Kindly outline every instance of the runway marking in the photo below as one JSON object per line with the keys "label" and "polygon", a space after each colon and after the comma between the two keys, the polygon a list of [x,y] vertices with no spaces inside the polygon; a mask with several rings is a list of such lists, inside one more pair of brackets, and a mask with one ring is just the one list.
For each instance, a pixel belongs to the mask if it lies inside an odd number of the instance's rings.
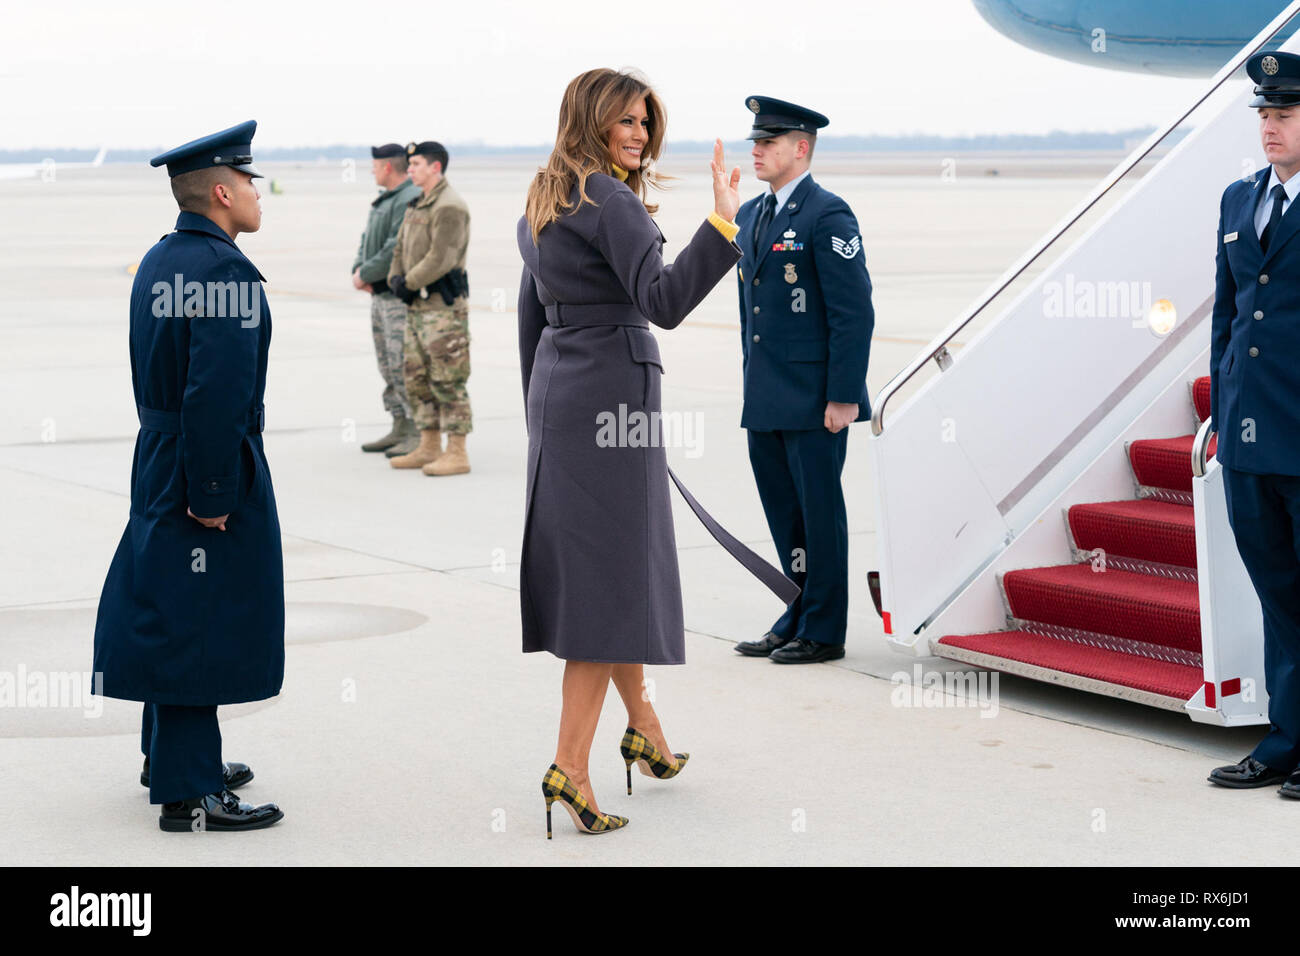
{"label": "runway marking", "polygon": [[[345,292],[336,293],[310,292],[274,287],[267,284],[267,293],[327,301],[342,301],[353,298]],[[925,346],[931,344],[932,339],[911,338],[892,336],[874,335],[871,341],[893,344]],[[739,332],[739,325],[698,320],[682,322],[682,327],[690,327],[735,332]],[[508,313],[495,311],[488,305],[468,303],[469,311],[486,312],[503,315]],[[952,342],[948,344],[950,348],[961,348],[964,343]]]}

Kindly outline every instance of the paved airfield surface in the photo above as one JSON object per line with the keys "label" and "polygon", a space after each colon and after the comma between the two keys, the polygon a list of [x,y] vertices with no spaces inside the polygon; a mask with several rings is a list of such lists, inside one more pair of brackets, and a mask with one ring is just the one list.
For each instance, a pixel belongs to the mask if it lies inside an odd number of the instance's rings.
{"label": "paved airfield surface", "polygon": [[[284,822],[254,834],[163,834],[139,783],[139,704],[97,698],[90,716],[77,707],[0,706],[0,861],[23,864],[611,864],[1265,863],[1289,860],[1278,841],[1257,839],[1295,809],[1270,791],[1228,792],[1204,782],[1209,769],[1248,753],[1259,732],[1202,727],[1181,716],[1003,676],[996,708],[916,705],[890,678],[951,665],[901,656],[887,647],[864,581],[875,560],[874,490],[868,460],[869,425],[854,426],[844,478],[850,520],[852,599],[846,657],[837,663],[788,668],[734,654],[734,641],[759,637],[782,610],[774,598],[731,561],[674,494],[687,626],[688,665],[647,670],[672,747],[693,754],[688,770],[668,783],[637,776],[627,797],[618,747],[625,716],[611,687],[589,767],[602,809],[630,817],[626,831],[588,840],[557,810],[555,840],[546,842],[539,782],[554,753],[562,662],[520,652],[518,581],[526,445],[513,313],[520,268],[513,232],[537,156],[452,159],[448,174],[471,207],[472,473],[443,479],[395,470],[357,445],[386,431],[365,296],[351,289],[348,271],[373,193],[366,163],[259,163],[280,189],[263,188],[263,231],[239,241],[267,278],[273,321],[265,438],[284,535],[288,640],[284,692],[275,700],[221,709],[225,757],[250,762],[258,775],[241,796],[282,806]],[[164,176],[142,165],[107,166],[0,185],[0,493],[4,511],[0,572],[0,674],[79,672],[89,669],[96,598],[126,519],[135,421],[126,338],[129,268],[176,219]],[[860,219],[878,312],[869,379],[872,394],[1089,190],[1115,158],[958,157],[952,182],[938,156],[885,161],[825,153],[813,175],[849,200]],[[758,551],[774,558],[739,427],[740,361],[734,280],[726,279],[680,329],[658,333],[665,362],[664,408],[691,421],[690,445],[669,449],[670,464],[717,519]],[[677,156],[664,164],[679,179],[661,198],[660,224],[674,256],[710,208],[707,156]],[[745,162],[744,197],[759,190]]]}

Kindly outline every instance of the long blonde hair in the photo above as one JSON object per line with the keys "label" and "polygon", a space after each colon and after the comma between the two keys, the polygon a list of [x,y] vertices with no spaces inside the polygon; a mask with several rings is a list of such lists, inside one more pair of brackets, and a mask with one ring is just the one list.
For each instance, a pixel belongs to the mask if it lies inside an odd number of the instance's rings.
{"label": "long blonde hair", "polygon": [[542,228],[558,219],[575,205],[569,199],[575,181],[579,190],[579,203],[594,203],[586,193],[587,178],[594,172],[610,173],[608,133],[635,101],[644,98],[648,124],[648,140],[642,151],[642,167],[628,171],[627,185],[642,201],[649,213],[654,214],[659,206],[646,202],[647,187],[663,188],[664,181],[670,178],[646,167],[659,159],[665,135],[666,113],[662,103],[644,78],[633,72],[600,68],[583,73],[572,80],[566,88],[560,109],[556,142],[547,164],[538,171],[528,190],[526,215],[535,243]]}

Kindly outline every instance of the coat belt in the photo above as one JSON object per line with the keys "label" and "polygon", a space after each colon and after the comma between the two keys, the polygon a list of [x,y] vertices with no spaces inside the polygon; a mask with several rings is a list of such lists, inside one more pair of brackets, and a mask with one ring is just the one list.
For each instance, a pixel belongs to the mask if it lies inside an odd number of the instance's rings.
{"label": "coat belt", "polygon": [[545,307],[547,323],[553,327],[631,326],[649,328],[649,320],[630,303],[592,304],[578,304],[556,303]]}
{"label": "coat belt", "polygon": [[[170,434],[182,434],[181,419],[180,413],[150,408],[137,404],[137,411],[141,429]],[[260,404],[248,412],[244,423],[250,432],[263,432],[265,423],[264,404]]]}
{"label": "coat belt", "polygon": [[801,594],[801,587],[750,549],[732,535],[713,518],[693,496],[670,467],[669,475],[681,495],[700,521],[715,539],[730,555],[788,606]]}

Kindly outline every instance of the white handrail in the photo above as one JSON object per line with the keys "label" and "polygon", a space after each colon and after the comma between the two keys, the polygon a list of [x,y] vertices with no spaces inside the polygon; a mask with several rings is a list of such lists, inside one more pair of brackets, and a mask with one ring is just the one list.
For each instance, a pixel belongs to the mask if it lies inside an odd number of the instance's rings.
{"label": "white handrail", "polygon": [[1193,473],[1195,477],[1204,477],[1207,469],[1208,449],[1209,439],[1214,433],[1211,428],[1211,418],[1207,418],[1201,425],[1195,437],[1191,456]]}

